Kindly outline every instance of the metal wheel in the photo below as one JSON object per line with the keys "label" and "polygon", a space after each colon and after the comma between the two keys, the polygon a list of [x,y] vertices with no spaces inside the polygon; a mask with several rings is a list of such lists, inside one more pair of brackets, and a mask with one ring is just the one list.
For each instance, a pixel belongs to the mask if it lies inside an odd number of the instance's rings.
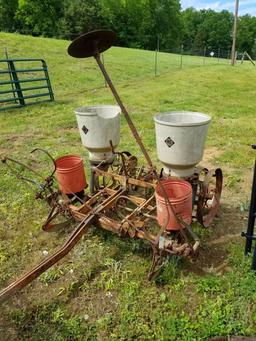
{"label": "metal wheel", "polygon": [[218,209],[220,205],[220,201],[222,189],[223,177],[221,169],[217,168],[216,170],[209,170],[205,169],[205,176],[204,180],[199,182],[199,190],[200,190],[198,198],[197,207],[197,219],[200,224],[205,227],[209,227],[217,213]]}

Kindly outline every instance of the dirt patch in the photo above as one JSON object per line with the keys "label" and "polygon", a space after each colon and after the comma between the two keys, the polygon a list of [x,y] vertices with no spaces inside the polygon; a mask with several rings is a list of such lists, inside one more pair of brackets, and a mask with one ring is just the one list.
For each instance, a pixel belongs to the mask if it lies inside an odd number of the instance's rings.
{"label": "dirt patch", "polygon": [[229,234],[225,235],[213,240],[208,243],[209,246],[212,246],[220,244],[226,244],[227,242],[234,241],[241,237],[241,233],[236,233],[238,234]]}
{"label": "dirt patch", "polygon": [[0,333],[1,341],[18,340],[20,339],[17,332],[11,325],[6,318],[4,320],[3,317],[0,317]]}
{"label": "dirt patch", "polygon": [[62,128],[61,131],[67,133],[74,133],[72,132],[77,133],[78,133],[78,128],[76,127],[65,127],[67,128]]}
{"label": "dirt patch", "polygon": [[223,201],[218,213],[209,229],[209,235],[205,235],[201,240],[201,246],[198,257],[191,263],[186,264],[185,268],[187,272],[192,272],[200,276],[203,276],[209,274],[221,275],[226,272],[230,271],[230,267],[228,261],[228,249],[231,243],[238,241],[242,243],[241,232],[246,229],[247,216],[247,212],[242,212],[236,204],[230,202],[226,203],[227,199]]}
{"label": "dirt patch", "polygon": [[238,208],[231,206],[227,205],[223,203],[220,209],[219,213],[211,227],[211,235],[205,238],[202,242],[202,250],[198,259],[199,263],[204,270],[208,273],[212,273],[221,274],[225,272],[230,270],[227,259],[228,250],[228,246],[235,241],[241,241],[242,243],[241,233],[245,228],[245,214],[241,212]]}
{"label": "dirt patch", "polygon": [[185,272],[189,273],[191,272],[199,276],[204,276],[210,274],[220,275],[230,270],[228,265],[227,258],[227,253],[225,249],[221,245],[215,246],[208,246],[202,242],[202,247],[199,252],[198,256],[195,260],[186,263],[185,268]]}
{"label": "dirt patch", "polygon": [[90,322],[94,322],[101,317],[109,313],[113,314],[117,310],[118,304],[116,294],[115,292],[110,290],[106,292],[103,290],[99,290],[95,292],[94,290],[90,290],[90,294],[86,295],[82,293],[78,296],[72,299],[69,309],[73,314],[78,314],[81,316],[86,313],[86,317]]}
{"label": "dirt patch", "polygon": [[218,215],[215,219],[211,227],[210,227],[213,231],[212,235],[208,238],[208,242],[210,242],[214,239],[219,239],[220,237],[229,235],[230,236],[236,235],[242,231],[245,228],[247,219],[246,212],[241,212],[239,208],[234,206],[234,207],[227,205],[223,202],[219,210]]}
{"label": "dirt patch", "polygon": [[244,192],[247,193],[251,193],[252,184],[253,178],[253,169],[245,169],[244,171],[243,169],[242,179]]}
{"label": "dirt patch", "polygon": [[215,164],[215,159],[223,154],[223,150],[221,150],[216,147],[210,147],[206,149],[205,149],[203,157],[203,159],[199,165],[209,169],[213,168]]}
{"label": "dirt patch", "polygon": [[9,153],[9,149],[7,148],[0,147],[0,153],[2,154],[1,157],[3,157],[3,156],[8,154]]}

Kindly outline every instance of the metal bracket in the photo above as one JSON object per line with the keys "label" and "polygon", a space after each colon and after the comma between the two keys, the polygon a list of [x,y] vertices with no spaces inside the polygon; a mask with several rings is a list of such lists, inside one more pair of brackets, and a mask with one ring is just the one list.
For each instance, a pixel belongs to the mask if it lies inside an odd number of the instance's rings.
{"label": "metal bracket", "polygon": [[241,232],[241,237],[244,237],[249,240],[256,240],[256,235],[252,234],[254,235],[249,235],[245,232]]}
{"label": "metal bracket", "polygon": [[175,143],[171,138],[172,137],[167,137],[164,142],[166,143],[169,148],[173,146]]}

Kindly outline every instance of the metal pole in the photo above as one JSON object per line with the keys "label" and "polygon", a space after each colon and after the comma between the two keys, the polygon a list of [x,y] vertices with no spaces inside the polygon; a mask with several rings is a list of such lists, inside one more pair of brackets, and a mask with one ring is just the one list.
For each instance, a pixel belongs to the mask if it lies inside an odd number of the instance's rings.
{"label": "metal pole", "polygon": [[205,66],[205,62],[206,52],[206,45],[204,48],[204,54],[203,63]]}
{"label": "metal pole", "polygon": [[181,47],[181,51],[180,52],[181,56],[180,61],[180,67],[182,70],[183,66],[183,49],[184,47],[182,43]]}
{"label": "metal pole", "polygon": [[241,59],[241,63],[242,65],[245,57],[245,52],[244,52]]}
{"label": "metal pole", "polygon": [[132,133],[141,149],[141,150],[145,157],[147,161],[150,168],[153,168],[153,165],[149,155],[146,150],[142,141],[130,117],[116,90],[109,76],[108,75],[106,70],[100,59],[100,54],[95,54],[94,56],[98,64],[98,65],[102,72],[104,76],[106,81],[112,92],[125,117],[128,124],[132,132]]}
{"label": "metal pole", "polygon": [[248,53],[245,51],[245,54],[252,64],[255,66],[255,63],[254,62]]}
{"label": "metal pole", "polygon": [[239,5],[239,0],[235,0],[235,13],[234,18],[233,35],[232,47],[231,54],[231,65],[234,66],[235,64],[236,58],[235,53],[236,55],[236,44],[237,26],[238,13]]}
{"label": "metal pole", "polygon": [[158,52],[156,48],[155,53],[155,78],[157,75],[157,56]]}
{"label": "metal pole", "polygon": [[227,61],[229,64],[229,60],[231,56],[231,50],[229,50],[227,56]]}
{"label": "metal pole", "polygon": [[44,60],[40,60],[42,61],[42,64],[46,80],[47,84],[50,97],[51,101],[54,101],[54,95],[51,85],[50,79],[49,77],[47,65],[45,61]]}
{"label": "metal pole", "polygon": [[[102,58],[102,62],[105,68],[104,56],[102,52],[101,56]],[[105,78],[104,77],[105,87],[107,87],[107,83]]]}
{"label": "metal pole", "polygon": [[7,62],[9,72],[9,76],[11,84],[11,86],[13,91],[13,95],[15,99],[15,103],[19,102],[18,101],[16,97],[16,93],[15,88],[13,83],[14,79],[13,80],[11,69],[10,70],[9,58],[7,49],[6,47],[4,48],[5,54],[5,55]]}
{"label": "metal pole", "polygon": [[[9,60],[8,62],[10,69],[11,74],[14,81],[15,87],[19,102],[21,106],[25,106],[25,102],[22,91],[19,81],[18,75],[17,75],[15,67],[13,60]],[[15,101],[16,103],[16,99],[15,97]]]}
{"label": "metal pole", "polygon": [[160,43],[159,39],[159,35],[157,35],[157,45],[155,53],[155,78],[157,75],[157,60],[159,49]]}
{"label": "metal pole", "polygon": [[247,230],[246,235],[245,255],[249,255],[247,254],[251,252],[252,245],[252,241],[254,237],[255,214],[256,213],[256,161],[254,167],[252,190],[251,195],[250,208],[249,213]]}

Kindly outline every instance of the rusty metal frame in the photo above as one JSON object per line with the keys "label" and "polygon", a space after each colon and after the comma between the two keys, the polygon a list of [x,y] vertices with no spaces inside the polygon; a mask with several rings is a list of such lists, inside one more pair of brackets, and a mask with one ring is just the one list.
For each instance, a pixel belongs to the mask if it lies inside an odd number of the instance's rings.
{"label": "rusty metal frame", "polygon": [[[181,232],[173,235],[169,234],[157,224],[157,220],[154,214],[156,207],[154,193],[157,179],[154,179],[150,182],[135,178],[118,174],[95,167],[94,171],[97,176],[104,176],[113,179],[112,186],[102,188],[82,203],[78,207],[73,204],[73,199],[69,199],[64,195],[58,191],[52,189],[51,186],[48,194],[43,196],[37,194],[37,198],[46,199],[51,208],[47,220],[43,227],[44,231],[48,231],[55,227],[51,223],[54,218],[60,214],[72,216],[79,223],[77,227],[64,244],[59,250],[36,266],[36,267],[11,284],[6,288],[0,292],[0,301],[4,300],[24,287],[38,277],[45,271],[65,256],[76,244],[87,231],[90,225],[93,224],[99,228],[110,231],[121,236],[128,236],[132,238],[144,239],[151,244],[153,252],[153,259],[151,268],[148,277],[149,279],[153,278],[161,266],[164,256],[174,254],[184,256],[195,255],[200,244],[198,239],[190,230],[185,227]],[[116,205],[119,199],[132,201],[137,208],[127,212],[125,216],[120,218],[116,213],[117,210]],[[158,231],[154,233],[148,229],[150,220]],[[50,185],[49,178],[46,178],[46,189]],[[149,192],[147,197],[145,197],[145,189]]]}

